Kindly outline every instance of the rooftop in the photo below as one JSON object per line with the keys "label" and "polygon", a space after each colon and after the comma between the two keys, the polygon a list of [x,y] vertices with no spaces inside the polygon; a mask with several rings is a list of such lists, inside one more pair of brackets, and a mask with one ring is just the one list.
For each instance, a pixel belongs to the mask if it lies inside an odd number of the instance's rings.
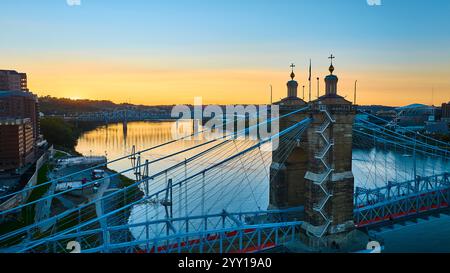
{"label": "rooftop", "polygon": [[412,104],[410,105],[409,105],[401,107],[396,108],[396,110],[402,111],[401,110],[417,109],[421,109],[425,108],[426,109],[430,109],[434,107],[422,104]]}

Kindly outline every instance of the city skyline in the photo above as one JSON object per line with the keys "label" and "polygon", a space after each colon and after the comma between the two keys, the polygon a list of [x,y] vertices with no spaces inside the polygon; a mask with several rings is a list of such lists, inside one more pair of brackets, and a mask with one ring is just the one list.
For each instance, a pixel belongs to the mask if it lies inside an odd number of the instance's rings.
{"label": "city skyline", "polygon": [[420,1],[383,1],[382,6],[369,6],[365,0],[339,1],[230,1],[205,4],[201,1],[132,1],[81,1],[81,6],[70,6],[64,1],[39,2],[21,0],[17,1],[4,1],[0,4],[5,12],[0,21],[5,27],[4,35],[6,43],[0,44],[1,68],[28,72],[28,86],[35,94],[78,99],[107,99],[115,102],[151,105],[192,104],[194,96],[202,96],[204,104],[245,104],[268,103],[270,99],[270,85],[273,85],[273,101],[285,96],[291,61],[296,64],[296,80],[308,90],[308,60],[312,58],[313,100],[316,96],[316,77],[320,77],[321,95],[324,91],[323,78],[328,74],[329,54],[335,54],[335,74],[339,76],[339,93],[353,102],[354,81],[358,80],[358,103],[398,106],[414,103],[439,105],[450,100],[450,51],[450,38],[443,34],[450,26],[450,20],[447,15],[450,5],[448,1],[436,0],[432,3]]}

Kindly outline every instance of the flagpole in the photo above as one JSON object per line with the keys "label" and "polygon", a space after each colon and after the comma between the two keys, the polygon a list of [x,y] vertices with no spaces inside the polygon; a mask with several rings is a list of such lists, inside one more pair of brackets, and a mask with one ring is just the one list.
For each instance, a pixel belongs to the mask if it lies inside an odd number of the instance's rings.
{"label": "flagpole", "polygon": [[311,80],[309,80],[309,101],[311,101],[311,91],[312,93],[311,88],[312,88],[311,85]]}
{"label": "flagpole", "polygon": [[310,59],[309,74],[309,101],[311,101],[311,91],[312,93],[311,86],[311,78],[312,76],[311,74],[312,70],[311,72],[312,68],[311,59]]}

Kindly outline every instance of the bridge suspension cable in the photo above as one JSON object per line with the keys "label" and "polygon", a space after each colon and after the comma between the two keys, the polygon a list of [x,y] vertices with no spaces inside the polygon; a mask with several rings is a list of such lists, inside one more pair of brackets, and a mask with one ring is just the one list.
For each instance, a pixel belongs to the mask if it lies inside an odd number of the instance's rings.
{"label": "bridge suspension cable", "polygon": [[[436,147],[441,147],[437,144],[440,144],[443,150],[450,154],[450,143],[439,140],[436,139],[426,135],[421,134],[415,131],[413,131],[405,127],[400,126],[395,124],[395,128],[397,128],[401,129],[401,131],[407,132],[412,135],[418,136],[426,140],[429,140],[435,143],[435,145],[429,144],[425,142],[415,139],[412,138],[398,132],[393,131],[395,130],[390,130],[390,131],[408,138],[409,139],[417,142],[423,144],[428,145],[433,148]],[[360,111],[360,113],[366,115],[371,118],[384,122],[389,125],[389,121],[375,115],[368,113],[364,111]],[[387,128],[380,125],[376,124],[373,123],[357,117],[358,120],[378,127],[379,128]]]}
{"label": "bridge suspension cable", "polygon": [[[79,211],[81,211],[82,208],[76,208],[71,211],[67,211],[62,214],[63,215],[57,215],[58,217],[65,216],[69,215],[69,213]],[[286,117],[292,114],[305,110],[305,108],[304,108],[285,115],[281,117],[276,118],[278,119],[281,118]],[[59,194],[54,194],[56,195],[49,196],[44,199],[49,199],[54,197],[58,195]],[[48,219],[48,221],[43,221],[49,223],[50,221],[55,219],[55,217],[51,218],[53,219]],[[24,230],[20,230],[15,232],[17,234]],[[88,204],[89,205],[97,201],[99,200],[95,200],[92,202],[90,202],[90,204]],[[41,199],[33,203],[36,203],[43,200]],[[34,227],[38,226],[38,225],[42,223],[37,223]],[[3,235],[1,239],[4,239],[5,235],[4,237]],[[133,169],[130,169],[126,171],[130,171]],[[83,206],[83,208],[87,207],[87,205],[86,206]],[[197,157],[199,156],[196,156],[193,158]],[[120,190],[118,193],[120,194]],[[11,234],[7,234],[7,235],[11,235]],[[248,131],[249,129],[245,130]],[[65,192],[61,193],[64,194]],[[219,143],[218,147],[220,145]],[[12,234],[12,235],[16,235],[14,234]],[[125,172],[120,172],[123,173]],[[110,177],[112,177],[111,175]]]}
{"label": "bridge suspension cable", "polygon": [[[275,138],[284,136],[288,133],[297,128],[301,126],[305,126],[309,123],[309,119],[306,120],[295,125],[289,128],[278,134],[260,142],[236,154],[225,159],[220,162],[202,170],[201,172],[198,172],[194,175],[187,177],[187,178],[175,183],[172,183],[170,187],[172,189],[176,189],[186,183],[190,180],[197,179],[203,174],[216,169],[221,166],[237,158],[242,155],[248,153],[256,148],[260,148],[264,144],[274,139]],[[82,228],[90,225],[101,220],[113,215],[117,215],[119,213],[124,210],[134,206],[142,202],[158,196],[167,192],[167,189],[162,189],[157,192],[155,192],[139,200],[130,203],[118,209],[86,222],[79,225],[73,228],[70,228],[62,232],[49,237],[53,240],[57,239],[60,235],[66,234],[72,231],[80,230]],[[160,174],[147,178],[150,180],[160,175]],[[31,248],[35,247],[32,244]],[[197,183],[194,185],[201,185]]]}
{"label": "bridge suspension cable", "polygon": [[[390,129],[370,122],[361,118],[357,118],[354,130],[354,145],[356,148],[369,149],[376,148],[367,153],[358,153],[359,157],[365,157],[362,159],[354,160],[354,172],[359,172],[358,168],[365,168],[364,172],[359,173],[355,177],[365,175],[366,179],[359,180],[366,186],[368,181],[372,179],[372,185],[369,187],[376,187],[383,186],[390,181],[403,181],[411,179],[419,175],[426,177],[441,172],[445,172],[449,167],[447,162],[446,151],[439,147],[424,143],[412,138],[398,133]],[[435,158],[438,162],[442,162],[440,167],[436,163],[426,159],[430,157]],[[392,154],[392,152],[398,153],[402,152],[402,154],[398,155]],[[378,177],[381,173],[384,177]],[[402,159],[398,160],[399,155]]]}
{"label": "bridge suspension cable", "polygon": [[[200,144],[194,147],[189,148],[166,156],[161,159],[157,159],[150,163],[153,163],[192,150],[196,148],[204,146],[213,142],[227,138],[227,137],[244,135],[252,130],[257,127],[292,115],[306,110],[309,108],[305,107],[300,109],[296,110],[282,116],[277,117],[264,121],[235,133],[231,133],[227,135],[219,137],[208,142]],[[0,216],[7,214],[22,208],[28,205],[35,204],[44,200],[50,199],[57,196],[71,192],[77,189],[69,189],[62,192],[48,196],[43,197],[39,199],[21,205],[11,209],[5,210],[0,212]],[[15,193],[16,194],[22,193],[23,191],[27,191],[32,190],[38,187],[42,187],[51,183],[56,183],[62,179],[73,176],[77,174],[89,171],[100,166],[105,166],[104,164],[100,164],[100,165],[67,175],[63,177],[46,182],[39,185],[22,190]],[[175,140],[147,149],[132,154],[109,162],[110,163],[137,155],[139,156],[143,153],[169,144],[174,142],[179,141],[186,138],[183,138]],[[84,185],[86,186],[90,186],[97,182],[101,182],[105,180],[119,175],[131,171],[130,168],[129,170],[123,171],[98,180],[89,182]],[[134,166],[134,168],[140,167],[142,166]],[[205,132],[206,130],[201,131]]]}

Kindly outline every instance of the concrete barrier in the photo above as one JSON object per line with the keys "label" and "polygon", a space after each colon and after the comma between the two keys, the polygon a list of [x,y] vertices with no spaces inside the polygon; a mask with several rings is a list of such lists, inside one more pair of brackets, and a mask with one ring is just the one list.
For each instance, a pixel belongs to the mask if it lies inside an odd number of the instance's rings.
{"label": "concrete barrier", "polygon": [[[31,194],[32,190],[25,190],[32,187],[37,184],[38,176],[39,171],[51,155],[53,155],[54,151],[53,147],[50,147],[36,162],[35,166],[35,170],[32,176],[24,188],[20,193],[15,195],[6,201],[0,204],[0,212],[11,209],[20,205],[27,201]],[[0,221],[1,223],[4,217],[0,217]]]}

